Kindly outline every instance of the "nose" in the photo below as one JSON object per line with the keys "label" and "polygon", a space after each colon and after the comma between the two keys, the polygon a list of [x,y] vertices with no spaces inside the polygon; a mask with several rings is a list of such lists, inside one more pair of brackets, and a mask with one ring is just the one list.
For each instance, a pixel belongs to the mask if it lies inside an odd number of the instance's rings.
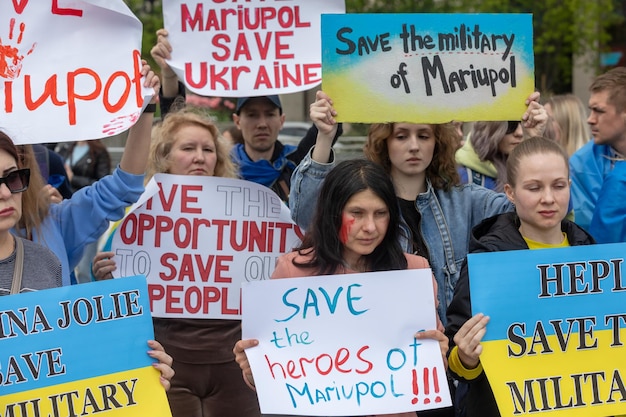
{"label": "nose", "polygon": [[364,218],[362,228],[364,231],[369,233],[373,232],[376,228],[375,220],[373,215],[369,215]]}
{"label": "nose", "polygon": [[268,124],[268,119],[265,115],[261,115],[258,119],[258,125],[261,126],[267,126]]}
{"label": "nose", "polygon": [[587,119],[587,123],[590,125],[594,125],[596,122],[595,116],[593,112],[591,112],[588,117]]}
{"label": "nose", "polygon": [[550,204],[554,202],[554,194],[550,187],[546,187],[543,193],[542,194],[542,201],[547,204]]}
{"label": "nose", "polygon": [[204,153],[202,149],[203,148],[197,148],[194,154],[193,161],[197,163],[202,163],[204,160]]}
{"label": "nose", "polygon": [[523,137],[523,131],[521,123],[519,124],[518,124],[516,129],[513,133],[516,138],[520,138]]}
{"label": "nose", "polygon": [[0,197],[4,199],[5,199],[11,196],[11,192],[6,183],[2,183],[0,186]]}
{"label": "nose", "polygon": [[410,150],[419,150],[419,141],[417,135],[413,134],[411,134],[408,139]]}

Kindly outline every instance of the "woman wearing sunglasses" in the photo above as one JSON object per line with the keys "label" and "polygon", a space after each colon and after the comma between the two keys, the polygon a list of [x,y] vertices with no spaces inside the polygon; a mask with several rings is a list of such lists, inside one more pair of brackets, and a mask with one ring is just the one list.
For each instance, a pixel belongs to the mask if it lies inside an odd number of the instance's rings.
{"label": "woman wearing sunglasses", "polygon": [[514,121],[502,122],[493,121],[489,122],[475,122],[467,139],[462,148],[457,151],[456,160],[461,183],[473,183],[502,193],[506,182],[506,162],[509,154],[524,138],[524,133],[520,121]]}
{"label": "woman wearing sunglasses", "polygon": [[56,287],[61,285],[61,264],[57,257],[48,249],[29,240],[16,237],[9,231],[16,226],[21,217],[23,194],[29,187],[30,170],[19,165],[17,149],[8,136],[0,132],[0,188],[0,296],[27,291]]}

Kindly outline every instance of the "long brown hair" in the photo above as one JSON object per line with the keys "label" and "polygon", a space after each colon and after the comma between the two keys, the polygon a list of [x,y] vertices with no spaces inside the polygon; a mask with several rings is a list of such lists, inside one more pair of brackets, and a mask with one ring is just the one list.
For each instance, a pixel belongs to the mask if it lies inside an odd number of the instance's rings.
{"label": "long brown hair", "polygon": [[[430,124],[436,141],[432,161],[426,170],[426,175],[435,189],[449,190],[454,186],[460,183],[459,175],[457,171],[455,159],[456,146],[457,140],[454,126],[450,123],[443,124]],[[392,136],[394,129],[394,123],[380,123],[371,125],[368,134],[367,141],[364,147],[364,153],[366,158],[382,166],[388,174],[391,172],[391,162],[389,156],[387,144],[388,139]]]}

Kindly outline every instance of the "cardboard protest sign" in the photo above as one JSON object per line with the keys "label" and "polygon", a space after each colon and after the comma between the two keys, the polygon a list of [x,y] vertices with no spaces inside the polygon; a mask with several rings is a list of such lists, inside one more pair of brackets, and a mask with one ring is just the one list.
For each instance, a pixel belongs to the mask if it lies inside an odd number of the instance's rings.
{"label": "cardboard protest sign", "polygon": [[583,416],[587,417],[626,414],[626,364],[625,360],[626,318],[624,303],[626,283],[622,273],[626,244],[614,244],[571,247],[560,249],[515,251],[468,255],[473,315],[480,311],[491,317],[483,342],[484,350],[481,356],[481,361],[494,393],[502,416],[519,416],[540,413],[547,416]]}
{"label": "cardboard protest sign", "polygon": [[146,96],[151,96],[154,92],[142,86],[140,53],[141,47],[142,25],[122,0],[79,0],[70,2],[55,0],[45,2],[23,1],[0,1],[0,108],[0,126],[18,143],[62,142],[100,138],[121,133],[133,125],[138,118]]}
{"label": "cardboard protest sign", "polygon": [[153,339],[152,321],[149,310],[145,277],[133,277],[126,279],[105,281],[0,297],[0,416],[15,417],[47,416],[51,417],[100,415],[104,413],[108,416],[171,416],[165,392],[159,381],[160,374],[151,364],[155,361],[146,354],[148,348],[147,341]]}
{"label": "cardboard protest sign", "polygon": [[205,176],[156,174],[151,188],[147,189],[136,208],[127,215],[116,230],[113,237],[111,249],[116,255],[116,277],[140,274],[147,276],[153,317],[186,317],[240,319],[240,291],[242,282],[269,279],[278,256],[289,251],[299,243],[301,232],[291,219],[288,208],[272,190],[261,185],[243,180]]}
{"label": "cardboard protest sign", "polygon": [[534,63],[531,14],[347,14],[322,16],[322,59],[323,89],[334,101],[338,121],[375,123],[388,122],[441,123],[452,121],[519,120],[525,110],[525,100],[534,90]]}
{"label": "cardboard protest sign", "polygon": [[434,340],[417,340],[414,336],[419,330],[436,329],[436,314],[431,269],[406,270],[286,279],[245,283],[243,287],[243,339],[259,339],[259,345],[246,351],[252,370],[262,412],[268,414],[339,416],[385,414],[444,407],[451,404],[445,371],[438,342]]}
{"label": "cardboard protest sign", "polygon": [[163,0],[164,25],[169,34],[168,38],[173,50],[169,64],[189,90],[201,95],[231,97],[289,93],[307,90],[319,85],[321,81],[321,60],[320,15],[324,13],[345,13],[344,0],[248,0],[244,2],[230,2],[215,0],[208,0],[189,2],[185,0]]}

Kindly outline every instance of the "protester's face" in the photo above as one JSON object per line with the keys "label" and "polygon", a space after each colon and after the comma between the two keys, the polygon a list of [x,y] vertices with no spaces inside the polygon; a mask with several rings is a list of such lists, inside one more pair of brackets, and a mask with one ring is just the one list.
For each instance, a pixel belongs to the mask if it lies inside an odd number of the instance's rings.
{"label": "protester's face", "polygon": [[520,230],[524,236],[541,242],[545,242],[544,236],[552,236],[556,233],[560,233],[560,224],[567,214],[568,205],[570,197],[570,184],[567,163],[561,155],[551,152],[524,156],[519,160],[517,177],[515,186],[505,185],[505,192],[510,201],[515,204],[516,211],[521,223]]}
{"label": "protester's face", "polygon": [[[12,194],[9,189],[6,183],[0,185],[0,231],[7,232],[17,224],[21,217],[22,211],[22,193],[18,193]],[[18,169],[16,161],[10,154],[0,149],[0,176],[5,177],[12,172]]]}
{"label": "protester's face", "polygon": [[342,211],[342,224],[339,237],[344,246],[344,251],[343,256],[348,265],[357,265],[360,257],[371,254],[379,244],[383,241],[389,224],[390,216],[388,208],[384,201],[369,189],[354,194],[347,202]]}
{"label": "protester's face", "polygon": [[248,100],[240,111],[240,115],[234,114],[232,119],[241,131],[244,141],[245,148],[251,158],[255,160],[260,156],[259,154],[267,153],[272,151],[280,130],[284,124],[285,116],[280,114],[280,110],[267,98],[259,97]]}
{"label": "protester's face", "polygon": [[183,175],[198,175],[213,176],[217,160],[216,148],[214,139],[210,131],[198,125],[185,125],[179,129],[175,135],[175,139],[169,157],[169,167],[168,172],[172,174]]}
{"label": "protester's face", "polygon": [[521,123],[518,123],[514,129],[509,129],[503,138],[500,142],[498,146],[498,150],[504,155],[509,155],[512,150],[523,140],[523,133]]}
{"label": "protester's face", "polygon": [[411,176],[424,175],[427,168],[432,162],[436,141],[432,126],[424,124],[395,123],[393,132],[391,136],[387,141],[388,152],[391,164],[391,174],[393,178],[398,175],[405,176]]}
{"label": "protester's face", "polygon": [[619,111],[614,105],[609,102],[610,91],[604,90],[597,92],[592,92],[589,101],[590,114],[587,121],[591,129],[592,135],[596,144],[604,144],[614,146],[619,142],[626,141],[626,111]]}

